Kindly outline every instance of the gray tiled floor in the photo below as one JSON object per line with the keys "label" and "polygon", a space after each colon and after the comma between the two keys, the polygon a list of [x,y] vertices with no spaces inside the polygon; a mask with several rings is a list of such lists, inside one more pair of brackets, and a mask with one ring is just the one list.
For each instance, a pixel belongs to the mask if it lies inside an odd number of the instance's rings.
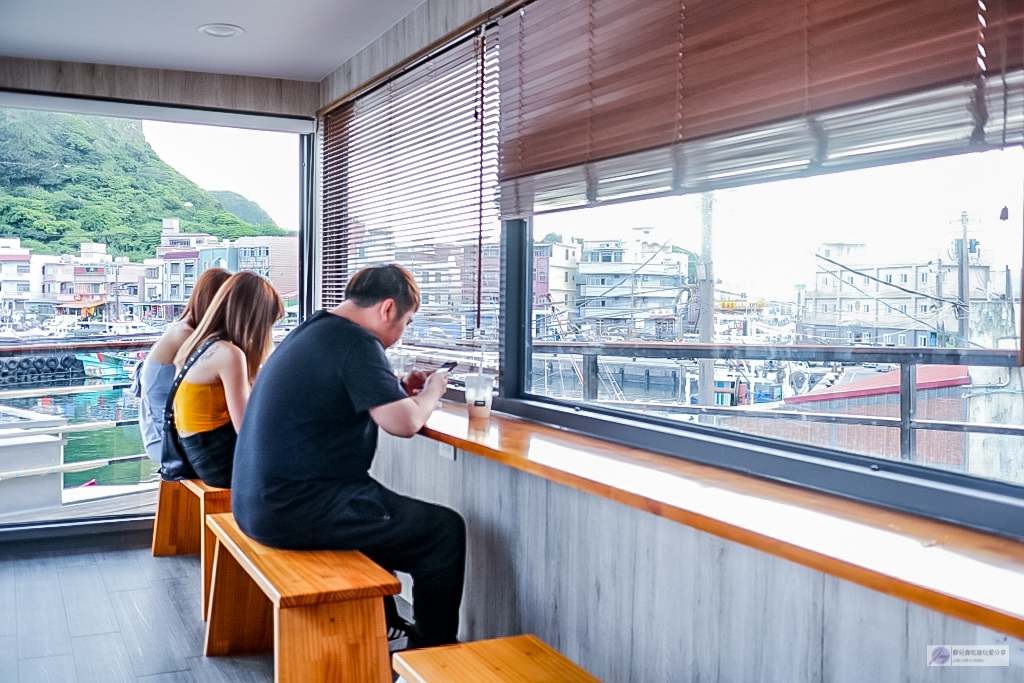
{"label": "gray tiled floor", "polygon": [[111,683],[134,681],[153,683],[247,683],[273,680],[273,654],[214,658],[202,657],[204,625],[199,615],[199,555],[153,558],[150,554],[148,533],[133,532],[120,535],[95,535],[39,541],[0,543],[0,682]]}

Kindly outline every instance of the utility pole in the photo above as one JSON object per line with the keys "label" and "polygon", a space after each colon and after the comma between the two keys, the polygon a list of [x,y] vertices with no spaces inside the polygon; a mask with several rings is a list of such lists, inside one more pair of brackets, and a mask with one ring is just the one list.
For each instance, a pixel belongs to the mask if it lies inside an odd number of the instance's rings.
{"label": "utility pole", "polygon": [[[701,265],[703,272],[698,272],[699,280],[699,343],[704,344],[713,343],[714,325],[714,277],[712,263],[712,218],[713,192],[705,192],[702,196],[702,224]],[[714,367],[715,359],[707,358],[698,360],[698,400],[700,405],[715,406]]]}
{"label": "utility pole", "polygon": [[943,282],[942,259],[938,257],[937,261],[936,282],[935,286],[936,290],[936,296],[938,300],[935,306],[936,314],[935,326],[939,331],[939,338],[937,341],[937,346],[946,346],[946,338],[944,326],[942,297],[943,299]]}
{"label": "utility pole", "polygon": [[[121,311],[120,292],[119,273],[120,275],[120,264],[115,262],[112,266],[114,273],[114,282],[111,288],[113,292],[115,301],[114,306],[114,316],[113,321],[118,321],[122,319]],[[108,310],[106,306],[104,310]]]}
{"label": "utility pole", "polygon": [[959,339],[958,346],[966,347],[969,333],[969,306],[970,286],[968,249],[969,245],[967,234],[968,216],[966,211],[961,213],[962,237],[959,252],[959,297],[961,304],[958,310],[958,333]]}
{"label": "utility pole", "polygon": [[[637,281],[640,277],[639,270],[635,270],[629,275],[630,287],[629,320],[629,330],[627,334],[622,336],[632,339],[636,337],[635,313]],[[642,253],[639,253],[638,259],[642,257]],[[625,254],[623,260],[625,262]]]}
{"label": "utility pole", "polygon": [[1009,323],[1010,328],[1016,329],[1016,321],[1014,320],[1015,312],[1014,304],[1015,302],[1015,295],[1012,284],[1011,271],[1009,265],[1007,265],[1005,271],[1005,282],[1004,287],[1005,297],[1008,303]]}

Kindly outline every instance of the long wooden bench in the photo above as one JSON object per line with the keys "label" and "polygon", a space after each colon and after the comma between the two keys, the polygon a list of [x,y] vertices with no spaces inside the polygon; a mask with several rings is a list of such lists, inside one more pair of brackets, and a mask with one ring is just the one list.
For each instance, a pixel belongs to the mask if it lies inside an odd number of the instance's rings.
{"label": "long wooden bench", "polygon": [[592,676],[533,635],[518,636],[396,653],[394,657],[394,668],[409,683],[601,683],[598,679]]}
{"label": "long wooden bench", "polygon": [[289,551],[269,548],[244,535],[230,513],[208,515],[205,522],[215,537],[214,568],[205,642],[206,656],[231,655],[274,648],[275,683],[313,683],[319,681],[345,683],[390,683],[391,678],[383,597],[400,592],[400,581],[361,553],[353,551]]}
{"label": "long wooden bench", "polygon": [[172,482],[161,481],[159,491],[152,543],[152,556],[167,556],[200,552],[203,571],[201,594],[201,618],[205,619],[208,606],[212,573],[214,535],[203,522],[208,515],[230,511],[230,489],[212,487],[199,480],[185,480]]}

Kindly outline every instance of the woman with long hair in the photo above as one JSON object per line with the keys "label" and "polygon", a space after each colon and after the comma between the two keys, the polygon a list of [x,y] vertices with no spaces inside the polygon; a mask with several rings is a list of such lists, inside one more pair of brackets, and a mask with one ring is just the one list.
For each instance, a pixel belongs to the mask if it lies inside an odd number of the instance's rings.
{"label": "woman with long hair", "polygon": [[230,487],[235,439],[241,425],[252,384],[259,369],[272,347],[271,328],[285,314],[282,300],[266,280],[252,272],[240,272],[232,277],[221,287],[201,322],[177,352],[173,362],[179,373],[184,372],[174,398],[174,420],[182,449],[190,465],[209,486]]}
{"label": "woman with long hair", "polygon": [[180,318],[169,326],[151,349],[138,371],[139,420],[145,448],[149,458],[160,464],[164,421],[164,411],[168,395],[176,373],[173,363],[174,357],[182,345],[193,332],[205,314],[221,285],[231,277],[231,273],[223,268],[212,268],[203,272],[198,279],[187,304]]}

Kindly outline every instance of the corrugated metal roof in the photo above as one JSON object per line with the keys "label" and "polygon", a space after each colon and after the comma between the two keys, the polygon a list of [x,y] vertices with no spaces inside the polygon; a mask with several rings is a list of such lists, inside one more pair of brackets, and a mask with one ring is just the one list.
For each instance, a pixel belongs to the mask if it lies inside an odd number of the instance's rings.
{"label": "corrugated metal roof", "polygon": [[[834,400],[896,393],[900,392],[901,370],[895,370],[865,379],[831,388],[820,392],[787,398],[785,402],[789,404]],[[970,384],[970,379],[967,366],[929,365],[922,365],[917,367],[917,390],[929,389]]]}

